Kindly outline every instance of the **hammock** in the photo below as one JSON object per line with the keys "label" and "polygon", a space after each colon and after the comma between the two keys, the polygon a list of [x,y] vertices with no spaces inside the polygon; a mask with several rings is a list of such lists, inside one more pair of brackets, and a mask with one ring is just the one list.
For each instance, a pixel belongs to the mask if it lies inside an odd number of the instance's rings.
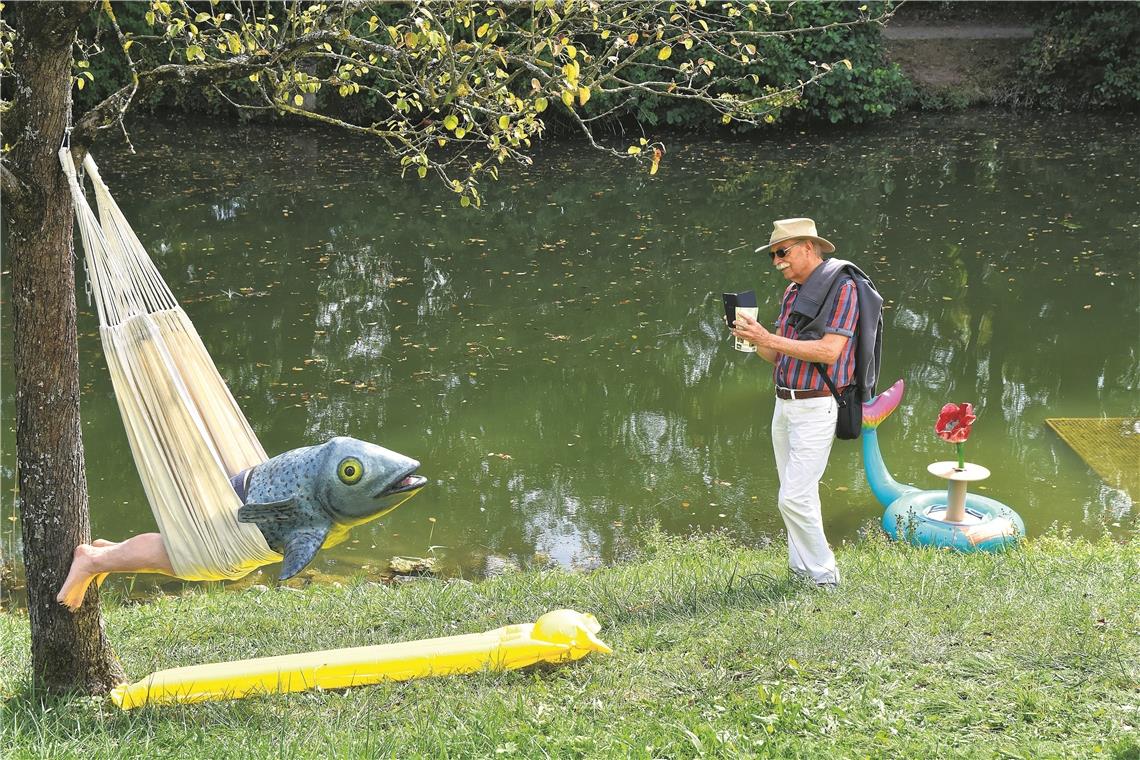
{"label": "hammock", "polygon": [[95,189],[98,219],[89,205],[67,148],[58,153],[73,196],[90,287],[97,305],[101,340],[132,454],[176,576],[188,580],[237,579],[260,566],[282,560],[268,545],[257,526],[236,521],[241,502],[230,484],[229,477],[268,458],[218,372],[188,316],[178,304],[105,186],[90,155],[85,158],[83,166]]}

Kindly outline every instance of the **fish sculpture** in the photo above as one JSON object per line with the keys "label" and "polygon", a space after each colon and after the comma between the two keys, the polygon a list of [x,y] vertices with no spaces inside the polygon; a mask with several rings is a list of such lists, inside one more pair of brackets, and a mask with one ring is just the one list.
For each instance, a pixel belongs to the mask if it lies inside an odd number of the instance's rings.
{"label": "fish sculpture", "polygon": [[323,444],[291,450],[232,476],[231,483],[243,504],[237,512],[238,522],[256,524],[271,549],[283,555],[280,579],[292,578],[310,563],[319,549],[343,542],[352,527],[378,518],[392,511],[426,484],[426,478],[416,474],[421,463],[404,455],[364,441],[349,437],[335,437]]}
{"label": "fish sculpture", "polygon": [[983,551],[1000,551],[1016,545],[1025,534],[1024,524],[1017,512],[1001,502],[975,493],[967,494],[965,503],[967,522],[959,523],[944,520],[948,498],[947,489],[924,490],[912,485],[898,483],[888,472],[879,447],[877,432],[879,426],[901,403],[905,386],[901,378],[883,393],[863,404],[862,449],[866,477],[873,493],[885,509],[882,519],[883,528],[891,537],[918,545],[946,548],[964,552]]}

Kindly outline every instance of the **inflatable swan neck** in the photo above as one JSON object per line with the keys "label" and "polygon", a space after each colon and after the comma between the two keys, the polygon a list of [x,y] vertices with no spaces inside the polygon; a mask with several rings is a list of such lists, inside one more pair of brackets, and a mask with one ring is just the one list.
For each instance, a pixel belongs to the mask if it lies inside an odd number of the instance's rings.
{"label": "inflatable swan neck", "polygon": [[904,390],[904,382],[900,379],[889,388],[863,405],[862,444],[865,469],[869,484],[876,498],[885,508],[901,496],[919,489],[913,486],[901,484],[894,480],[887,470],[877,441],[877,428],[901,403]]}

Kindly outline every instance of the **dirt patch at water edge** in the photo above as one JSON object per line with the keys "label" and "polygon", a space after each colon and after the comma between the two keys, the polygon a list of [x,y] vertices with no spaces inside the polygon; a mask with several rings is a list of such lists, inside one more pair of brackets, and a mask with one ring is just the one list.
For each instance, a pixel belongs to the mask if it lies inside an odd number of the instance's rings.
{"label": "dirt patch at water edge", "polygon": [[1032,26],[945,25],[901,24],[887,25],[883,32],[888,59],[898,64],[909,78],[925,93],[951,98],[962,105],[1005,102],[1009,97],[1020,57],[1033,34]]}

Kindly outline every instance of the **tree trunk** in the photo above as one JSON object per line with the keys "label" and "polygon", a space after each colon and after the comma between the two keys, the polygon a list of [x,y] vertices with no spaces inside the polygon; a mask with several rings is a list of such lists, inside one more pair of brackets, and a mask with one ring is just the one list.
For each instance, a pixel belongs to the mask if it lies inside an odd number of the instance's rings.
{"label": "tree trunk", "polygon": [[68,571],[75,546],[89,540],[88,498],[80,421],[80,396],[73,249],[73,203],[56,155],[71,119],[72,45],[80,18],[91,9],[91,3],[12,3],[4,11],[17,33],[13,64],[14,107],[4,126],[4,140],[13,146],[7,164],[11,171],[5,182],[12,292],[17,425],[16,442],[24,559],[26,569],[35,685],[54,691],[78,690],[104,694],[123,674],[108,645],[94,590],[81,610],[73,615],[54,600]]}

